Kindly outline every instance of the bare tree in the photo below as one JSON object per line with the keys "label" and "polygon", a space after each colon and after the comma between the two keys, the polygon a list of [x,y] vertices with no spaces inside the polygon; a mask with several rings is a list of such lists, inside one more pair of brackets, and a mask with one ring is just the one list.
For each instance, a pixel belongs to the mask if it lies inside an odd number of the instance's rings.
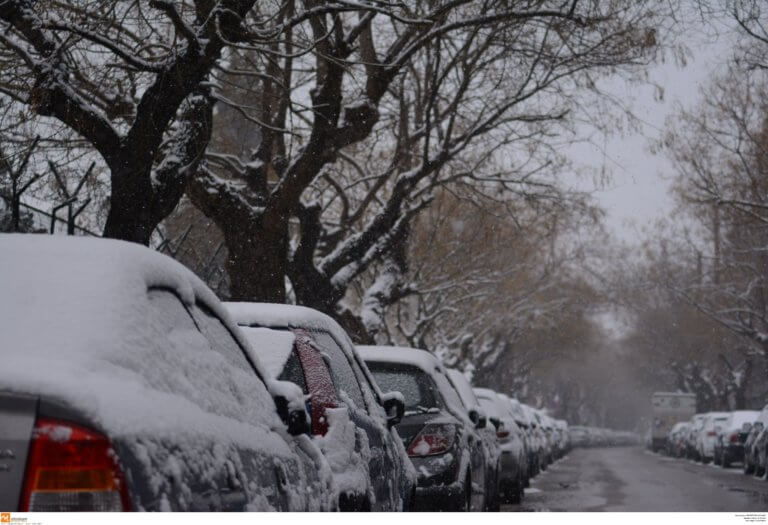
{"label": "bare tree", "polygon": [[[258,143],[244,154],[239,146],[207,152],[206,164],[189,188],[192,201],[222,229],[229,253],[227,266],[234,298],[283,302],[288,278],[298,302],[344,317],[340,302],[353,282],[375,262],[394,259],[412,220],[429,204],[437,188],[462,183],[488,193],[493,185],[507,191],[525,193],[538,184],[538,174],[557,165],[551,124],[563,121],[577,91],[591,82],[589,75],[647,61],[655,48],[657,23],[667,4],[651,2],[557,2],[535,1],[511,4],[496,0],[477,2],[435,2],[404,6],[369,4],[315,6],[304,11],[305,21],[267,49],[239,46],[230,66],[218,68],[212,96],[258,128]],[[290,8],[277,15],[285,19],[295,15]]]}
{"label": "bare tree", "polygon": [[80,139],[80,146],[97,151],[109,170],[110,202],[103,235],[148,244],[155,226],[173,210],[184,190],[187,177],[195,171],[209,140],[212,102],[203,83],[226,46],[233,42],[256,41],[277,37],[256,21],[247,30],[245,22],[254,0],[117,2],[81,0],[74,2],[3,0],[0,4],[0,61],[4,73],[0,83],[0,95],[18,106],[31,108],[47,134],[56,134],[61,124]]}

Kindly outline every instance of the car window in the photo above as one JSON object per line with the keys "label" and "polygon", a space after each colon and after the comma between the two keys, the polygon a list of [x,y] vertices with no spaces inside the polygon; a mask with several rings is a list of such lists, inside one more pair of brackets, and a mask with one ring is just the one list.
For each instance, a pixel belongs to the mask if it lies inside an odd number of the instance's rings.
{"label": "car window", "polygon": [[308,388],[302,367],[298,356],[295,350],[290,352],[290,354],[280,374],[277,378],[279,380],[292,382],[297,385],[300,386],[304,394],[308,394]]}
{"label": "car window", "polygon": [[[165,289],[149,289],[147,293],[147,324],[144,336],[155,342],[148,364],[140,370],[150,388],[168,392],[187,399],[207,412],[255,424],[277,422],[273,403],[263,383],[244,359],[240,360],[241,366],[236,366],[221,348],[223,344],[212,344],[213,334],[219,333],[214,323],[197,311],[200,322],[205,322],[210,337],[206,337],[192,315],[196,308],[187,308],[173,292]],[[226,334],[219,334],[222,340],[237,345],[225,328],[221,325]],[[247,369],[242,368],[243,363],[248,365]]]}
{"label": "car window", "polygon": [[444,404],[437,387],[431,377],[418,367],[404,364],[383,362],[368,362],[368,368],[372,372],[379,387],[385,391],[398,391],[403,395],[407,411],[418,411],[422,409],[443,408]]}
{"label": "car window", "polygon": [[444,373],[441,368],[436,367],[432,375],[440,391],[449,410],[459,417],[465,417],[465,408],[457,392]]}
{"label": "car window", "polygon": [[232,364],[242,369],[251,371],[255,373],[254,369],[245,356],[245,354],[230,332],[222,323],[205,305],[197,304],[190,310],[201,331],[209,342],[212,348],[221,354]]}
{"label": "car window", "polygon": [[346,394],[351,401],[358,407],[365,410],[366,406],[361,389],[354,371],[349,361],[343,351],[332,337],[327,332],[312,332],[312,336],[315,342],[321,351],[325,353],[330,361],[330,371],[332,380],[337,391],[342,395]]}

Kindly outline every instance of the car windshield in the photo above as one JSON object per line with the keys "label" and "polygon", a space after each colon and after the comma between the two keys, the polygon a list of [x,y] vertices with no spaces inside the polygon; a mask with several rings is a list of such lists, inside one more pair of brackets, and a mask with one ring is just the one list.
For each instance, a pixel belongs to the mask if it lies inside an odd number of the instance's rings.
{"label": "car windshield", "polygon": [[368,362],[368,367],[382,391],[399,391],[404,397],[406,412],[427,412],[439,410],[444,407],[442,398],[435,384],[429,375],[416,366],[402,364],[379,362]]}

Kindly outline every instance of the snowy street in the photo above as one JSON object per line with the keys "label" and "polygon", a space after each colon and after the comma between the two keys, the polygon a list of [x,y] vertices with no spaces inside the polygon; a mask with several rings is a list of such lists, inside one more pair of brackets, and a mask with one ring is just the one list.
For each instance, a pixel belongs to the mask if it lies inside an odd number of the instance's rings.
{"label": "snowy street", "polygon": [[765,480],[742,474],[740,467],[727,469],[654,454],[639,447],[622,447],[618,448],[575,448],[566,457],[552,466],[533,481],[521,506],[502,506],[505,511],[674,511],[692,512],[715,511],[723,512],[746,511],[764,511],[768,506],[768,484]]}

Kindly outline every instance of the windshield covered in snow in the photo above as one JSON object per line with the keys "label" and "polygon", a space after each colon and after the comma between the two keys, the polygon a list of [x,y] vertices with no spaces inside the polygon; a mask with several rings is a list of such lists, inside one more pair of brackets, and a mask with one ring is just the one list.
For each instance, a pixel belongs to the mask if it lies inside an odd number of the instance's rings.
{"label": "windshield covered in snow", "polygon": [[424,412],[444,408],[444,403],[438,390],[430,376],[416,366],[403,364],[379,362],[368,362],[368,367],[373,374],[375,379],[382,391],[399,391],[404,397],[406,411],[413,412]]}

